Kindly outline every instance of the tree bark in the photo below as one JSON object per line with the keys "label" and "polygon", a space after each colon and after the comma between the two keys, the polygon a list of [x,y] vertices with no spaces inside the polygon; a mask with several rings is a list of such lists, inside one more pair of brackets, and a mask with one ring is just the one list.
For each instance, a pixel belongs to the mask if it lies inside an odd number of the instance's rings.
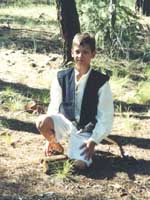
{"label": "tree bark", "polygon": [[143,3],[143,15],[150,16],[150,0],[144,0]]}
{"label": "tree bark", "polygon": [[138,12],[142,13],[143,15],[150,16],[150,0],[136,0],[135,5],[135,11]]}
{"label": "tree bark", "polygon": [[61,32],[64,42],[63,40],[63,45],[64,55],[63,64],[65,64],[70,61],[72,60],[71,51],[72,44],[72,40],[75,34],[80,32],[80,26],[78,14],[77,12],[75,0],[56,0],[57,12],[58,19],[60,23],[61,27]]}
{"label": "tree bark", "polygon": [[112,29],[114,29],[116,21],[116,0],[110,0],[109,8],[110,16],[110,24]]}

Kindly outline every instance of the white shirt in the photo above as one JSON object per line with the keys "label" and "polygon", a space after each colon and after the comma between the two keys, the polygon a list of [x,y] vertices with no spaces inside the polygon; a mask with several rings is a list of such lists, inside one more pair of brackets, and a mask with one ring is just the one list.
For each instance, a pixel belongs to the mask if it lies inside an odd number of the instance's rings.
{"label": "white shirt", "polygon": [[[111,130],[113,122],[113,117],[114,109],[112,95],[109,84],[107,81],[98,91],[98,97],[97,114],[96,116],[97,122],[90,138],[88,139],[93,141],[98,144],[99,143],[105,138],[107,137]],[[91,67],[88,72],[81,77],[78,82],[77,79],[78,72],[79,71],[75,70],[75,89],[76,87],[75,96],[75,117],[78,122],[80,118],[81,106],[82,100],[87,80],[91,71]],[[57,77],[53,82],[51,87],[51,91],[50,95],[51,101],[48,108],[48,114],[55,114],[59,113],[59,107],[62,101],[62,90],[57,79]]]}

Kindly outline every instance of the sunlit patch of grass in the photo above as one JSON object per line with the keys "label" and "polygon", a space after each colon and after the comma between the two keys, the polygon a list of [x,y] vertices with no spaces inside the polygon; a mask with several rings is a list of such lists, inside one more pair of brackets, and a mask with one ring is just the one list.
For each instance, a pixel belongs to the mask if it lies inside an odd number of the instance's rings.
{"label": "sunlit patch of grass", "polygon": [[114,77],[118,77],[122,78],[123,77],[127,77],[128,74],[128,70],[124,68],[120,68],[120,70],[118,67],[114,67],[112,71],[113,78]]}
{"label": "sunlit patch of grass", "polygon": [[[32,17],[34,19],[38,18],[41,14],[41,12],[42,14],[44,9],[44,13],[47,17],[48,18],[52,20],[57,20],[56,9],[57,8],[53,5],[51,6],[39,4],[41,5],[34,5],[33,4],[28,6],[22,7],[14,6],[10,6],[6,7],[8,6],[2,7],[0,8],[1,12],[0,16],[4,15],[11,14],[11,16],[21,16],[29,18]],[[50,11],[52,12],[49,12]]]}
{"label": "sunlit patch of grass", "polygon": [[64,180],[70,177],[72,173],[73,166],[73,162],[72,162],[68,160],[64,162],[63,167],[59,167],[59,165],[55,170],[55,174],[56,178]]}
{"label": "sunlit patch of grass", "polygon": [[126,94],[125,99],[128,103],[138,103],[138,100],[136,96],[136,90],[132,90],[130,91]]}
{"label": "sunlit patch of grass", "polygon": [[[39,4],[37,5],[31,4],[24,6],[21,7],[16,5],[1,7],[0,8],[0,22],[5,24],[9,23],[11,27],[11,25],[18,27],[22,26],[25,28],[32,28],[32,30],[41,28],[41,27],[46,28],[45,25],[48,27],[54,25],[54,27],[58,26],[57,17],[56,6],[52,5],[45,5]],[[35,26],[38,25],[38,27]]]}
{"label": "sunlit patch of grass", "polygon": [[6,109],[12,111],[22,110],[24,106],[24,104],[25,98],[20,94],[15,91],[16,90],[10,87],[6,87],[5,90],[4,90],[0,92],[1,106]]}
{"label": "sunlit patch of grass", "polygon": [[24,109],[24,105],[23,101],[19,99],[19,96],[18,98],[14,98],[13,101],[12,101],[5,105],[10,109],[8,110],[14,111],[23,110]]}
{"label": "sunlit patch of grass", "polygon": [[148,78],[150,78],[150,65],[147,65],[144,69],[144,75]]}
{"label": "sunlit patch of grass", "polygon": [[8,145],[13,145],[14,143],[14,141],[12,135],[6,132],[5,134],[1,134],[3,135],[1,136],[4,142]]}
{"label": "sunlit patch of grass", "polygon": [[139,126],[138,120],[137,120],[130,116],[131,114],[132,113],[128,112],[123,116],[125,117],[124,124],[126,130],[131,131],[135,131],[140,129],[140,124]]}
{"label": "sunlit patch of grass", "polygon": [[31,91],[27,91],[29,92],[25,94],[27,95],[21,95],[20,93],[16,92],[16,90],[10,87],[6,87],[3,91],[0,92],[0,96],[1,108],[5,109],[3,110],[13,111],[11,112],[19,111],[23,111],[26,104],[30,101],[34,100],[43,104],[49,104],[50,99],[49,94],[49,92],[50,91],[42,89],[44,90],[39,92],[36,91],[31,93]]}
{"label": "sunlit patch of grass", "polygon": [[124,95],[125,91],[125,87],[127,84],[129,80],[127,76],[124,78],[119,78],[115,76],[113,76],[110,81],[111,88],[113,93],[114,98],[120,99],[120,97],[122,97]]}
{"label": "sunlit patch of grass", "polygon": [[150,81],[143,81],[139,83],[138,86],[136,96],[137,100],[138,98],[139,103],[148,104],[150,104]]}

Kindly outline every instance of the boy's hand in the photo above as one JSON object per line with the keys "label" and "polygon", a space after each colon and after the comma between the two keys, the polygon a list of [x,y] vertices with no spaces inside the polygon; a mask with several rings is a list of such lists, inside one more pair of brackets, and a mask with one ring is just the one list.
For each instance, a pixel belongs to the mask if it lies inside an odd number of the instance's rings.
{"label": "boy's hand", "polygon": [[47,141],[46,142],[44,149],[45,156],[51,156],[52,154],[52,150],[51,143]]}
{"label": "boy's hand", "polygon": [[91,159],[94,153],[94,149],[96,144],[94,141],[90,141],[88,140],[79,148],[84,150],[83,151],[81,154],[81,155],[85,155],[85,159],[87,160]]}
{"label": "boy's hand", "polygon": [[44,152],[45,152],[45,156],[57,155],[62,154],[64,153],[64,149],[61,145],[60,143],[52,142],[50,142],[46,141]]}

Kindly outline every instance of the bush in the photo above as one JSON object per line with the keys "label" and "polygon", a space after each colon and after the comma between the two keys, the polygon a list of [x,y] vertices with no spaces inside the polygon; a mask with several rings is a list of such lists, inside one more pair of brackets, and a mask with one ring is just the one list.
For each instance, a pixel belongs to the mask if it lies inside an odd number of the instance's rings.
{"label": "bush", "polygon": [[[90,0],[85,1],[77,0],[77,6],[80,18],[81,28],[82,31],[86,32],[90,32],[94,34],[95,34],[96,39],[97,43],[97,47],[101,49],[110,56],[112,57],[116,57],[131,58],[134,53],[133,50],[134,48],[134,51],[139,49],[144,43],[144,35],[142,34],[143,26],[138,22],[138,18],[131,9],[122,4],[119,0],[116,5],[116,18],[114,27],[111,26],[110,19],[109,5],[110,1],[108,0],[99,1],[97,0]],[[133,58],[137,58],[139,56],[143,56],[143,52],[141,55],[141,53],[133,57]],[[139,42],[137,44],[137,41],[141,41]]]}

